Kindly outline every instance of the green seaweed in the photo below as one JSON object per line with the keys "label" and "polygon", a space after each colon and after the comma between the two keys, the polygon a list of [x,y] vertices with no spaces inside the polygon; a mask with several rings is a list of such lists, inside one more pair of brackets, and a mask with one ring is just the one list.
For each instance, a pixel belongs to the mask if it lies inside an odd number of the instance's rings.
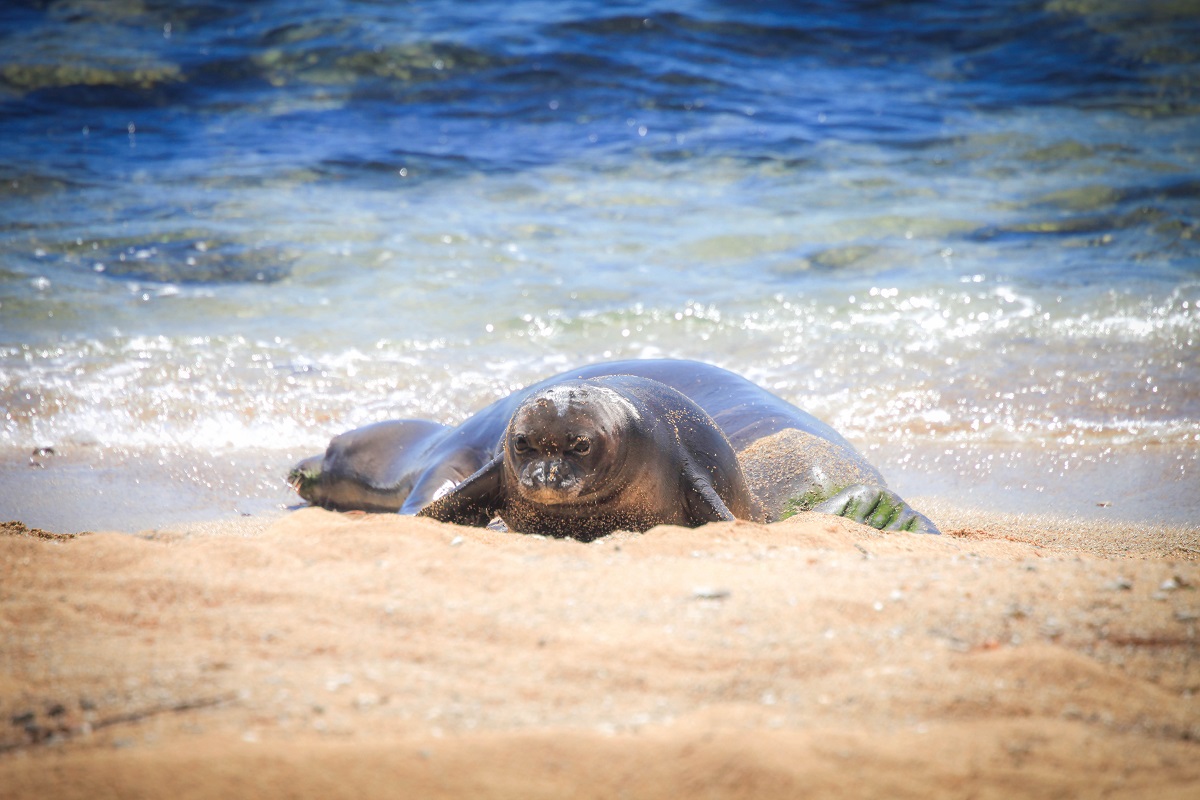
{"label": "green seaweed", "polygon": [[787,499],[784,503],[780,514],[779,519],[784,520],[798,513],[810,511],[817,505],[838,493],[845,487],[840,487],[830,490],[814,487],[801,495]]}
{"label": "green seaweed", "polygon": [[880,493],[878,501],[865,518],[865,522],[876,529],[883,530],[896,521],[903,510],[903,505],[894,503],[886,493]]}
{"label": "green seaweed", "polygon": [[150,89],[163,84],[181,82],[185,80],[182,70],[175,64],[146,61],[138,64],[117,64],[101,66],[81,63],[45,64],[6,64],[0,67],[0,82],[22,92],[28,92],[72,86],[108,86],[126,88]]}
{"label": "green seaweed", "polygon": [[[868,525],[878,530],[890,530],[910,532],[919,532],[922,522],[918,515],[913,515],[902,523],[899,522],[909,509],[906,503],[887,491],[882,491],[872,500],[867,502],[856,496],[847,497],[844,507],[835,510],[829,509],[830,513]],[[780,519],[785,519],[797,513],[810,510],[844,490],[844,486],[826,490],[814,488],[803,494],[786,500]]]}
{"label": "green seaweed", "polygon": [[302,464],[288,472],[287,481],[299,495],[307,500],[311,495],[311,491],[320,480],[322,472],[319,466],[315,467],[306,467]]}

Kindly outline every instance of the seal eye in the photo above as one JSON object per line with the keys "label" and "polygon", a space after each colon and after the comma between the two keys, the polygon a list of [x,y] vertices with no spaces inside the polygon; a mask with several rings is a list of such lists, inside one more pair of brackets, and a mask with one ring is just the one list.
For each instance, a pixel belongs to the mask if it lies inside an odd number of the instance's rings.
{"label": "seal eye", "polygon": [[528,452],[531,448],[527,439],[524,435],[518,435],[514,437],[512,445],[514,452],[518,454],[523,454]]}
{"label": "seal eye", "polygon": [[591,441],[584,437],[580,437],[575,442],[572,448],[572,452],[578,455],[587,455],[591,449]]}

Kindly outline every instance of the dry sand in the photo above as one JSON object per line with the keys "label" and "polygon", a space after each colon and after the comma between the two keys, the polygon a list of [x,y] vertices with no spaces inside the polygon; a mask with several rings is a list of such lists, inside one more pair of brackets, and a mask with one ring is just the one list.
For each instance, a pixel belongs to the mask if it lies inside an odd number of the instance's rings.
{"label": "dry sand", "polygon": [[812,514],[768,526],[738,523],[617,535],[589,544],[468,529],[392,515],[337,514],[309,508],[283,517],[142,533],[56,537],[9,524],[0,538],[0,797],[755,797],[1200,797],[1200,532],[1192,529],[997,517],[921,502],[949,535],[884,534],[835,518]]}

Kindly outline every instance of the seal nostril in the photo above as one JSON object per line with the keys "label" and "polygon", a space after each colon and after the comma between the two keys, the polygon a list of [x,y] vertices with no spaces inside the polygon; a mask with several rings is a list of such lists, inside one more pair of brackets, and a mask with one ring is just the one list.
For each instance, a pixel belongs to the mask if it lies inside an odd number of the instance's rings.
{"label": "seal nostril", "polygon": [[565,463],[560,459],[548,460],[545,472],[546,476],[546,485],[553,488],[561,489],[572,484],[574,479],[571,471]]}

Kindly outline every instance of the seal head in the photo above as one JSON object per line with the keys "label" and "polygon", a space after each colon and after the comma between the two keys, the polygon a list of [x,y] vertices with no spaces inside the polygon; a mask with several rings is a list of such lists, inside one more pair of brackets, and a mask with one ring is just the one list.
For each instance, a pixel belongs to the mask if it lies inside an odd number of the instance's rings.
{"label": "seal head", "polygon": [[696,525],[715,520],[762,519],[761,510],[745,483],[737,457],[723,433],[703,410],[675,389],[649,379],[620,375],[565,381],[540,388],[524,398],[511,415],[496,457],[471,477],[420,511],[421,515],[452,522],[480,524],[497,515],[511,530],[589,540],[620,529],[642,531],[659,524]]}
{"label": "seal head", "polygon": [[619,487],[620,482],[612,479],[621,473],[627,452],[619,445],[623,431],[640,415],[628,400],[610,389],[581,382],[570,382],[550,387],[527,399],[515,412],[507,429],[504,450],[505,471],[515,479],[511,488],[527,502],[550,506],[575,504],[594,505]]}

